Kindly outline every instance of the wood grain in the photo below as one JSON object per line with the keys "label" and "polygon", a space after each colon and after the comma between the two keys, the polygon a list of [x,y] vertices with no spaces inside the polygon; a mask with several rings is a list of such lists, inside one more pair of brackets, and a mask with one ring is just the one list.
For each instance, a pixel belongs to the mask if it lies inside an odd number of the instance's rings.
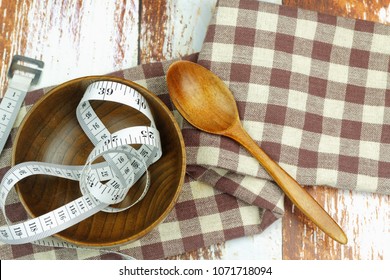
{"label": "wood grain", "polygon": [[291,201],[312,221],[328,235],[337,241],[343,244],[347,243],[347,239],[343,231],[316,200],[283,169],[263,151],[244,129],[241,123],[235,99],[232,93],[223,81],[212,72],[196,63],[187,61],[177,61],[171,65],[167,73],[167,83],[170,96],[172,101],[177,109],[185,119],[195,127],[209,133],[225,136],[234,140],[247,149],[247,150],[264,168]]}
{"label": "wood grain", "polygon": [[339,1],[331,0],[284,0],[282,4],[293,6],[297,6],[301,8],[327,13],[335,15],[378,22],[389,24],[390,22],[390,0],[364,0],[366,1],[358,0],[343,0]]}
{"label": "wood grain", "polygon": [[[211,11],[215,4],[209,1],[206,9],[197,12],[197,17],[193,18],[187,18],[188,14],[185,14],[182,7],[183,1],[175,0],[176,1],[158,0],[142,0],[140,19],[140,39],[139,62],[144,63],[155,61],[159,61],[192,53],[200,50],[200,46],[197,39],[193,39],[195,24],[175,24],[178,19],[181,23],[192,20],[196,22],[200,19],[204,20],[203,29],[207,29],[207,23],[211,18]],[[224,244],[216,244],[214,245],[169,258],[170,259],[184,260],[195,259],[218,259],[222,257]],[[185,3],[187,7],[195,6],[200,7],[194,0],[192,0]],[[203,25],[196,27],[201,29]]]}
{"label": "wood grain", "polygon": [[288,201],[285,202],[286,213],[283,219],[283,259],[388,259],[390,235],[389,224],[389,205],[390,201],[389,196],[378,195],[366,193],[358,193],[347,191],[341,191],[326,187],[316,187],[308,187],[308,190],[341,225],[346,230],[346,234],[350,239],[348,245],[340,245],[324,235],[309,221]]}
{"label": "wood grain", "polygon": [[[104,1],[98,5],[91,1],[60,1],[2,0],[0,4],[0,56],[2,60],[0,67],[0,91],[2,95],[6,87],[6,73],[12,56],[17,53],[45,60],[46,66],[39,87],[43,87],[64,82],[72,78],[93,74],[102,74],[136,65],[138,63],[175,57],[200,50],[208,23],[217,0],[177,0],[155,1],[151,0],[113,1]],[[309,192],[322,204],[347,232],[350,241],[347,246],[339,246],[315,230],[308,223],[304,226],[305,217],[296,214],[297,210],[286,204],[288,212],[283,220],[283,241],[279,232],[266,242],[266,246],[256,247],[250,242],[248,247],[240,247],[240,256],[243,251],[278,251],[283,242],[283,259],[390,259],[389,223],[390,203],[388,196],[343,192],[324,187],[310,187]],[[351,16],[365,5],[371,5],[371,12],[358,16],[383,22],[389,22],[389,1],[324,1],[284,0],[285,4],[342,15]],[[228,246],[220,244],[181,255],[178,259],[221,258],[232,253],[227,253]]]}
{"label": "wood grain", "polygon": [[[326,187],[316,186],[318,187],[307,187],[309,191],[341,225],[350,240],[347,245],[340,245],[326,237],[299,212],[289,201],[285,201],[286,214],[283,220],[283,259],[388,259],[390,247],[390,231],[389,227],[390,215],[390,197],[366,193],[360,193],[338,190]],[[284,4],[327,13],[335,15],[376,21],[389,24],[390,1],[333,1],[327,0],[316,1],[300,0],[296,1],[284,0]]]}
{"label": "wood grain", "polygon": [[2,63],[0,67],[0,96],[2,96],[8,84],[7,81],[7,75],[8,67],[14,54],[18,53],[20,54],[25,52],[27,40],[25,34],[27,23],[27,14],[30,9],[29,1],[21,4],[16,1],[0,1],[0,26],[1,30],[0,37],[0,56],[2,60]]}
{"label": "wood grain", "polygon": [[2,35],[5,40],[0,40],[0,56],[4,58],[1,67],[1,91],[5,89],[5,74],[13,55],[19,54],[39,59],[46,63],[39,87],[43,87],[61,83],[74,78],[87,75],[103,74],[137,65],[138,52],[139,22],[139,10],[138,1],[116,1],[116,3],[105,1],[97,5],[92,1],[56,1],[46,0],[40,1],[20,0],[18,1],[1,1],[0,15],[5,15],[0,23],[5,31]]}
{"label": "wood grain", "polygon": [[[107,80],[122,83],[137,90],[147,100],[160,134],[161,142],[164,152],[160,159],[148,168],[151,182],[148,191],[143,199],[128,210],[115,213],[99,212],[75,225],[60,232],[56,235],[69,242],[84,246],[113,246],[137,240],[155,228],[158,224],[162,222],[175,205],[184,182],[185,166],[185,151],[184,142],[179,128],[170,112],[157,96],[136,84],[123,79],[106,76],[90,76],[66,82],[55,88],[41,98],[28,114],[19,129],[15,141],[12,160],[14,164],[30,161],[47,162],[68,165],[82,165],[86,162],[93,145],[80,126],[75,113],[76,108],[88,86],[92,81]],[[37,217],[50,212],[81,196],[79,182],[53,177],[48,179],[47,176],[32,176],[18,183],[17,188],[19,195],[24,206],[32,217]],[[95,111],[110,132],[118,131],[125,128],[140,125],[149,125],[149,120],[137,111],[130,108],[114,102],[92,102]],[[125,208],[135,202],[144,189],[146,181],[140,180],[128,193],[125,201],[121,203],[120,207]]]}
{"label": "wood grain", "polygon": [[139,62],[144,63],[163,60],[180,57],[184,55],[200,51],[206,32],[209,23],[216,4],[216,0],[190,0],[186,1],[174,0],[141,0],[140,25]]}

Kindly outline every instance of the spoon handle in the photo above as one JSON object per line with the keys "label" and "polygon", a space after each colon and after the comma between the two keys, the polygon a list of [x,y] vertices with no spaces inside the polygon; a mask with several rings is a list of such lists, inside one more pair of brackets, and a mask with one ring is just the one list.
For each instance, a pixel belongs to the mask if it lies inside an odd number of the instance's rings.
{"label": "spoon handle", "polygon": [[241,125],[242,124],[238,123],[225,132],[225,136],[232,138],[246,148],[260,163],[280,187],[291,201],[313,222],[322,230],[333,239],[342,244],[347,244],[347,237],[341,228],[312,196],[300,185],[283,169],[264,152],[248,134]]}

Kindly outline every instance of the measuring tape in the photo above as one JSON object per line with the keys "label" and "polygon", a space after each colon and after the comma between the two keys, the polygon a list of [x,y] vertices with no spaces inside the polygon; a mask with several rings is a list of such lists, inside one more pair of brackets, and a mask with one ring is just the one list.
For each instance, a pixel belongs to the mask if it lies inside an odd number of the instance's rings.
{"label": "measuring tape", "polygon": [[[147,170],[149,166],[158,160],[162,154],[159,132],[156,128],[154,120],[148,104],[144,97],[135,89],[121,83],[110,81],[98,81],[90,84],[87,88],[76,110],[76,115],[81,127],[93,144],[94,148],[89,155],[85,164],[81,166],[62,165],[40,162],[26,162],[13,166],[3,177],[0,187],[0,206],[4,214],[7,224],[0,227],[0,242],[11,244],[34,243],[45,245],[68,247],[78,247],[49,237],[83,220],[100,211],[113,213],[126,210],[142,200],[148,190],[150,183],[150,177]],[[24,222],[13,224],[8,219],[5,207],[8,194],[19,181],[31,175],[42,175],[55,176],[72,180],[79,181],[82,196],[56,209],[38,217],[30,219]],[[43,63],[31,59],[18,56],[11,66],[12,72],[9,86],[0,106],[0,116],[4,116],[5,120],[1,124],[1,143],[5,143],[14,121],[30,85],[39,79],[40,70],[20,65],[15,67],[17,61],[23,61],[43,68]],[[135,109],[149,119],[151,125],[128,127],[113,133],[109,132],[91,106],[90,101],[106,101],[119,103]],[[125,208],[115,208],[109,206],[123,201],[130,188],[146,173],[146,181],[143,192],[137,200]],[[103,157],[106,162],[94,163],[99,157]],[[140,147],[136,149],[131,146],[136,145]]]}
{"label": "measuring tape", "polygon": [[[8,87],[4,96],[0,104],[0,153],[1,153],[7,140],[18,114],[30,86],[38,83],[41,73],[40,69],[44,67],[44,63],[41,61],[19,55],[15,55],[12,60],[8,73],[8,77],[10,78]],[[24,62],[38,67],[37,69],[20,64],[20,62]]]}

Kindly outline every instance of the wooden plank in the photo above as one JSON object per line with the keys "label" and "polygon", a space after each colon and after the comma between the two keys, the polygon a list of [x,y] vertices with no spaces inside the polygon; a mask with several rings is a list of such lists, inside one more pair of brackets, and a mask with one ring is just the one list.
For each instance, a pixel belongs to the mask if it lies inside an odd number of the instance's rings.
{"label": "wooden plank", "polygon": [[1,23],[5,40],[0,40],[3,62],[1,66],[1,88],[3,93],[6,83],[4,74],[9,65],[10,60],[14,54],[21,54],[43,60],[46,64],[39,87],[57,84],[73,78],[87,75],[102,74],[132,66],[137,65],[138,49],[138,1],[124,1],[113,3],[107,1],[98,5],[91,1],[52,1],[48,0],[36,1],[22,0],[18,1],[1,1],[0,14],[6,14],[5,21]]}
{"label": "wooden plank", "polygon": [[0,1],[0,26],[1,30],[0,35],[0,56],[2,60],[0,67],[0,95],[2,97],[7,87],[7,73],[12,57],[16,52],[20,53],[24,53],[26,46],[26,38],[22,35],[25,34],[27,22],[27,14],[31,3],[23,1]]}
{"label": "wooden plank", "polygon": [[[340,224],[344,228],[349,239],[349,243],[344,246],[340,245],[326,237],[307,220],[288,200],[285,204],[286,214],[283,220],[283,259],[388,259],[390,255],[390,231],[389,226],[390,214],[390,197],[366,193],[358,193],[333,189],[325,187],[313,187],[308,190]],[[385,23],[389,23],[390,8],[389,1],[329,1],[323,0],[319,1],[303,0],[284,0],[284,4],[328,13],[336,15],[377,21]]]}
{"label": "wooden plank", "polygon": [[[211,18],[211,13],[215,5],[215,1],[201,1],[195,0],[187,1],[173,0],[175,1],[159,0],[142,0],[140,27],[140,63],[146,63],[154,61],[160,61],[199,51],[201,46],[194,43],[204,39],[199,37],[204,36],[208,23]],[[196,259],[217,259],[221,258],[224,244],[216,244],[209,247],[203,248],[180,255],[169,258],[170,259],[179,259],[183,260]],[[203,32],[195,32],[195,27],[200,20],[202,24]],[[194,13],[194,8],[197,13]]]}
{"label": "wooden plank", "polygon": [[283,259],[388,259],[390,256],[390,231],[389,229],[390,197],[388,196],[337,190],[327,187],[321,187],[308,187],[310,192],[315,198],[340,224],[345,231],[349,239],[348,245],[341,245],[327,237],[319,230],[287,200],[285,204],[286,214],[283,220]]}
{"label": "wooden plank", "polygon": [[[105,1],[97,5],[95,1],[57,1],[45,0],[41,1],[19,0],[0,0],[0,26],[2,30],[0,34],[0,55],[2,59],[0,66],[0,95],[4,94],[7,85],[6,73],[13,55],[19,54],[41,59],[46,63],[40,82],[36,87],[43,87],[60,83],[76,77],[95,74],[102,74],[136,65],[138,54],[138,1]],[[39,255],[43,258],[55,257],[53,253],[48,255]],[[84,252],[86,258],[90,254],[88,250]]]}
{"label": "wooden plank", "polygon": [[363,1],[355,0],[343,0],[339,1],[327,0],[284,0],[282,4],[293,6],[297,6],[301,8],[318,11],[335,15],[354,18],[366,20],[375,21],[383,23],[388,24],[390,23],[390,0],[367,0]]}
{"label": "wooden plank", "polygon": [[140,62],[145,63],[153,61],[160,61],[178,57],[200,51],[208,25],[212,15],[217,0],[191,0],[187,1],[173,0],[142,0],[140,35]]}

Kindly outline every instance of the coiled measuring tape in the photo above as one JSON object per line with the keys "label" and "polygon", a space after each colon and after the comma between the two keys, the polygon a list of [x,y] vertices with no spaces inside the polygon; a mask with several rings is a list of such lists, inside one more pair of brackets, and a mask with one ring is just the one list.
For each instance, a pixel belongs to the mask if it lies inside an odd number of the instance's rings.
{"label": "coiled measuring tape", "polygon": [[[111,81],[98,81],[90,84],[87,88],[76,110],[77,118],[81,127],[95,146],[89,155],[84,166],[70,166],[39,162],[25,162],[14,166],[3,176],[0,187],[0,206],[4,214],[7,224],[0,227],[0,242],[11,244],[33,243],[65,247],[78,247],[49,237],[83,220],[100,211],[117,212],[125,210],[133,206],[143,198],[147,192],[150,182],[148,167],[162,156],[160,137],[147,101],[138,91],[126,85]],[[29,176],[42,174],[79,181],[82,196],[44,215],[14,224],[9,221],[5,208],[8,195],[17,182]],[[1,143],[5,142],[24,98],[32,82],[36,82],[39,69],[24,67],[9,68],[23,73],[12,73],[9,87],[0,105],[0,116],[6,116],[7,123],[1,123]],[[89,101],[95,100],[115,102],[128,106],[137,110],[149,119],[151,125],[128,127],[111,134],[94,111]],[[146,172],[146,182],[143,192],[137,200],[125,208],[114,208],[109,206],[120,202],[125,198],[128,191]],[[44,65],[29,58],[17,57],[17,61],[26,61],[39,67]],[[105,162],[95,164],[94,160],[103,156]],[[137,144],[138,148],[132,148],[132,144]],[[10,102],[12,109],[8,108]]]}

